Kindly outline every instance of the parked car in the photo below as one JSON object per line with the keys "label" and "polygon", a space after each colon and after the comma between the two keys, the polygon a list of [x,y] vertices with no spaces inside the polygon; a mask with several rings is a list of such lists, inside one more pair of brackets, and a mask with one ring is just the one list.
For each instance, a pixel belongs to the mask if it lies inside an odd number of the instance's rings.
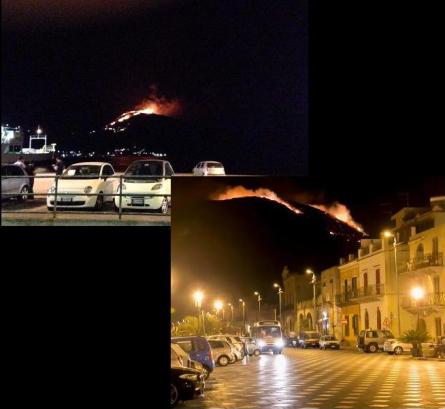
{"label": "parked car", "polygon": [[225,171],[223,166],[220,162],[210,161],[202,161],[204,162],[199,162],[193,169],[193,174],[197,176],[206,176],[221,175],[225,175]]}
{"label": "parked car", "polygon": [[375,330],[369,329],[360,331],[359,335],[357,338],[357,348],[362,350],[365,352],[371,352],[373,353],[384,349],[384,344],[387,340],[395,338],[393,334],[388,330]]}
{"label": "parked car", "polygon": [[258,356],[262,353],[261,352],[257,344],[256,343],[254,338],[248,337],[242,337],[241,339],[243,340],[246,346],[247,352],[249,356],[256,355],[254,356]]}
{"label": "parked car", "polygon": [[189,354],[188,354],[178,345],[174,343],[171,343],[171,362],[174,367],[173,362],[175,362],[178,364],[175,366],[192,367],[192,361],[190,358]]}
{"label": "parked car", "polygon": [[170,407],[174,407],[181,400],[189,400],[204,393],[205,385],[204,375],[197,370],[192,368],[173,366],[170,371],[171,373],[171,396]]}
{"label": "parked car", "polygon": [[212,349],[212,354],[214,358],[216,364],[220,366],[226,366],[230,363],[237,361],[235,355],[231,347],[227,341],[221,340],[209,339],[208,341]]}
{"label": "parked car", "polygon": [[319,348],[319,344],[320,336],[321,336],[318,332],[312,331],[303,331],[300,335],[298,339],[298,346],[301,348],[314,347]]}
{"label": "parked car", "polygon": [[228,342],[235,348],[234,351],[237,360],[239,360],[243,359],[245,354],[244,351],[244,345],[240,338],[230,335],[224,335],[221,334],[217,335],[213,335],[208,338],[211,339],[217,339],[224,340]]}
{"label": "parked car", "polygon": [[209,374],[215,369],[215,364],[210,345],[206,338],[198,336],[192,336],[188,337],[172,337],[171,342],[176,344],[180,346],[189,355],[192,360],[200,362],[203,366],[206,378],[208,378]]}
{"label": "parked car", "polygon": [[[109,163],[103,162],[84,162],[71,165],[66,169],[58,180],[57,193],[57,208],[93,208],[97,210],[101,210],[105,202],[112,202],[114,190],[113,188],[114,182],[112,177],[115,173],[113,168]],[[54,210],[55,190],[55,183],[49,190],[47,198],[47,204],[48,210]],[[92,194],[88,197],[84,194]]]}
{"label": "parked car", "polygon": [[340,349],[340,340],[338,340],[335,336],[331,335],[325,335],[320,337],[319,341],[319,345],[320,349],[326,350],[327,348],[332,349]]}
{"label": "parked car", "polygon": [[[171,178],[174,174],[173,168],[169,162],[164,160],[140,160],[132,163],[125,172],[122,180],[122,184],[118,184],[114,199],[115,209],[142,209],[149,210],[153,209],[166,214],[171,203]],[[122,188],[122,199],[119,195]],[[151,195],[156,194],[156,196]]]}
{"label": "parked car", "polygon": [[296,333],[292,333],[286,336],[283,336],[283,341],[285,346],[290,347],[297,347],[298,345],[298,337],[294,334]]}
{"label": "parked car", "polygon": [[[1,173],[2,177],[1,184],[2,199],[9,199],[13,197],[20,201],[24,201],[28,199],[28,194],[32,190],[30,189],[31,183],[29,178],[27,173],[20,166],[9,164],[1,165]],[[9,196],[12,195],[17,195],[15,196]],[[3,194],[8,194],[7,196]]]}
{"label": "parked car", "polygon": [[435,355],[438,359],[439,358],[445,359],[445,336],[442,336],[438,341],[435,348]]}
{"label": "parked car", "polygon": [[384,343],[383,350],[389,354],[392,355],[392,354],[399,355],[403,354],[405,352],[411,352],[412,348],[412,344],[410,343],[406,343],[399,341],[398,340],[394,338],[389,338],[391,339],[387,339]]}

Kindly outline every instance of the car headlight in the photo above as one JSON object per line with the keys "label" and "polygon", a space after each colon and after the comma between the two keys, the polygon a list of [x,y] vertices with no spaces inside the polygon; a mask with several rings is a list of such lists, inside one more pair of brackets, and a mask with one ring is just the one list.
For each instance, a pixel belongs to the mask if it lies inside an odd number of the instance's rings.
{"label": "car headlight", "polygon": [[259,340],[258,342],[258,346],[260,347],[264,347],[265,346],[265,342],[263,340]]}
{"label": "car headlight", "polygon": [[275,341],[275,346],[279,347],[283,347],[284,343],[283,344],[283,340],[280,339]]}
{"label": "car headlight", "polygon": [[153,186],[151,190],[160,190],[162,187],[162,183],[157,183],[159,184],[156,184]]}
{"label": "car headlight", "polygon": [[88,194],[91,193],[92,189],[93,189],[92,186],[87,186],[86,188],[85,186],[84,193]]}
{"label": "car headlight", "polygon": [[181,374],[183,375],[178,376],[182,379],[190,381],[196,381],[198,380],[198,376],[194,374]]}

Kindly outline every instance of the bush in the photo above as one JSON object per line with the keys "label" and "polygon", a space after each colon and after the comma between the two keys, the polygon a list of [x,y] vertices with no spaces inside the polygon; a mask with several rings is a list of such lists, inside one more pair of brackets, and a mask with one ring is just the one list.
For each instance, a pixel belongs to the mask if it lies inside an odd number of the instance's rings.
{"label": "bush", "polygon": [[409,330],[404,332],[403,336],[399,338],[400,341],[408,343],[416,344],[420,344],[424,342],[426,342],[431,339],[431,338],[427,331],[421,330],[416,330]]}

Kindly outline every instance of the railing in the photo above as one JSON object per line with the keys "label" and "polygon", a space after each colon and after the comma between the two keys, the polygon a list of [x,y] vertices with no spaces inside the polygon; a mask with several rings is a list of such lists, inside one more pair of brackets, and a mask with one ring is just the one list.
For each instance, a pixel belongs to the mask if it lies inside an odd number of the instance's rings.
{"label": "railing", "polygon": [[[171,202],[171,186],[169,192],[159,193],[155,191],[149,193],[131,192],[131,183],[124,183],[124,179],[141,179],[143,180],[154,179],[160,180],[156,184],[162,184],[165,179],[172,179],[172,176],[134,176],[116,175],[104,176],[100,178],[103,183],[110,179],[118,179],[118,188],[112,183],[107,192],[100,189],[93,193],[80,190],[74,191],[70,188],[59,188],[60,180],[68,180],[72,177],[64,175],[47,175],[25,176],[2,176],[2,191],[1,195],[2,203],[2,214],[14,213],[19,214],[51,214],[54,220],[61,212],[61,208],[64,207],[63,214],[87,214],[83,211],[90,208],[84,206],[90,197],[96,197],[96,201],[91,203],[91,209],[94,209],[94,214],[115,214],[120,221],[122,219],[123,207],[130,208],[126,214],[137,215],[145,215],[148,213],[136,212],[130,210],[158,210],[158,213],[150,213],[150,215],[155,214],[161,216],[166,214],[164,201],[162,200],[159,208],[153,207],[145,200],[160,197],[167,199],[167,213],[168,207]],[[27,202],[36,197],[45,197],[45,206],[49,204],[47,211],[31,210],[33,209],[7,210],[3,210],[4,199],[18,198],[22,202]],[[30,189],[27,191],[16,191],[12,193],[4,193],[4,184],[9,179],[26,179],[30,182],[26,185]],[[51,186],[51,190],[46,192],[32,191],[31,186],[31,181],[35,182],[36,179],[50,179],[54,181]],[[106,198],[111,197],[110,202],[114,202],[115,198],[118,197],[118,204],[114,203],[114,211],[105,211],[101,209],[96,209],[97,200],[100,196],[104,204]],[[76,180],[82,179],[89,180],[93,180],[92,176],[75,176]],[[121,187],[125,184],[128,189],[123,191]],[[136,203],[133,199],[138,199]]]}
{"label": "railing", "polygon": [[377,298],[384,295],[384,287],[383,283],[378,285],[368,285],[367,287],[363,287],[349,290],[336,295],[336,301],[338,305],[344,305],[357,303],[365,299],[370,299]]}
{"label": "railing", "polygon": [[411,296],[403,296],[401,299],[401,303],[402,307],[409,309],[413,309],[429,307],[436,307],[445,306],[445,293],[441,292],[436,293],[431,293],[425,294],[422,298],[418,300],[414,300]]}
{"label": "railing", "polygon": [[443,266],[443,253],[437,253],[433,254],[427,254],[421,257],[418,257],[409,261],[407,266],[408,271],[413,271],[421,268],[433,266]]}

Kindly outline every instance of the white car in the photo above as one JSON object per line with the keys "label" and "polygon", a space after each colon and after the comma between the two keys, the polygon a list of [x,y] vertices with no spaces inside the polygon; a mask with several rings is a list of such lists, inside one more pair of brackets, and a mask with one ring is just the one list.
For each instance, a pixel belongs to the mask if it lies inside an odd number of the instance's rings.
{"label": "white car", "polygon": [[[115,210],[124,209],[136,209],[157,210],[166,215],[171,204],[171,178],[174,174],[173,168],[169,162],[164,160],[140,160],[132,163],[125,172],[122,181],[122,187],[118,184],[114,200]],[[120,193],[122,188],[122,198],[120,198]]]}
{"label": "white car", "polygon": [[384,351],[388,353],[389,354],[401,355],[405,352],[410,352],[412,348],[412,344],[410,343],[405,343],[397,340],[397,339],[392,338],[387,340],[384,343]]}
{"label": "white car", "polygon": [[[115,174],[113,167],[108,163],[104,162],[84,162],[71,165],[66,169],[58,180],[57,187],[57,208],[92,208],[99,210],[103,208],[104,202],[112,202],[114,190],[113,188],[114,184],[112,176]],[[48,192],[47,201],[48,210],[54,210],[55,190],[55,182]],[[88,196],[84,194],[92,194]]]}
{"label": "white car", "polygon": [[11,164],[11,165],[6,164],[1,166],[1,173],[2,177],[1,184],[2,199],[5,198],[10,199],[12,194],[16,195],[17,199],[23,201],[29,199],[27,194],[31,191],[30,188],[30,181],[26,172],[19,166]]}
{"label": "white car", "polygon": [[244,345],[240,338],[239,337],[235,337],[231,335],[224,335],[220,334],[218,335],[213,335],[208,337],[208,339],[217,340],[222,340],[226,341],[233,347],[233,351],[235,355],[237,360],[242,360],[244,357]]}
{"label": "white car", "polygon": [[335,336],[331,335],[324,335],[320,337],[319,344],[319,348],[325,350],[328,348],[331,349],[340,349],[340,340],[338,340]]}
{"label": "white car", "polygon": [[204,176],[221,175],[225,175],[225,171],[223,166],[220,162],[210,161],[202,161],[204,162],[199,162],[193,169],[193,174],[196,176]]}

